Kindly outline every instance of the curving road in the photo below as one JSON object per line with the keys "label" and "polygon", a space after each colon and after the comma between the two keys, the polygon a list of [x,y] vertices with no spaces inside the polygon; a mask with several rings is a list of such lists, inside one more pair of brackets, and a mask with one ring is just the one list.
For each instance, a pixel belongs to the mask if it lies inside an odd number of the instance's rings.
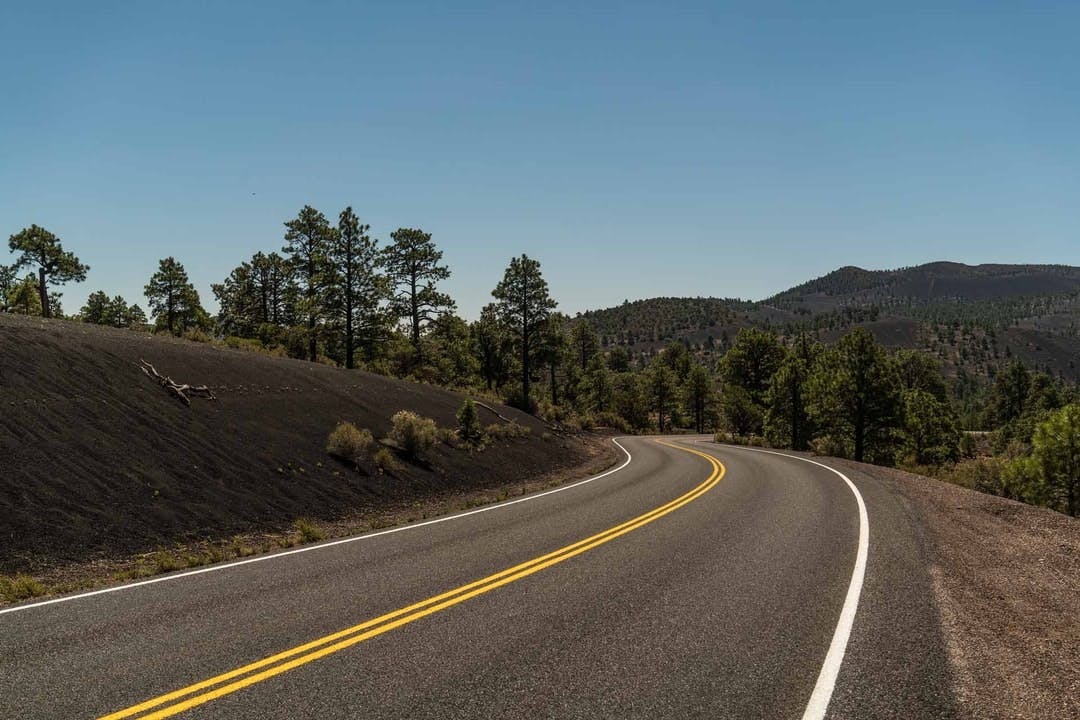
{"label": "curving road", "polygon": [[[819,462],[684,438],[624,438],[628,459],[620,468],[571,486],[440,520],[89,594],[0,610],[0,718],[511,718],[931,718],[956,716],[939,622],[932,600],[923,533],[901,498],[869,476],[848,472],[846,479]],[[864,571],[858,562],[860,531],[868,534]],[[861,521],[857,497],[863,498],[867,514]]]}

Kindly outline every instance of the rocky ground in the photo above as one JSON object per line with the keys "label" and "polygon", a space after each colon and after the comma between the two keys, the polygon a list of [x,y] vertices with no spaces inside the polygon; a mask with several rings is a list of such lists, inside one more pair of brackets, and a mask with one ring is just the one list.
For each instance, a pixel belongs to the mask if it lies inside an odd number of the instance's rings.
{"label": "rocky ground", "polygon": [[[901,471],[857,465],[861,469],[894,484],[910,502],[914,515],[926,524],[935,561],[931,569],[960,707],[968,717],[1043,720],[1074,720],[1080,717],[1080,521],[1059,513],[992,496]],[[857,466],[846,461],[835,461],[836,467]]]}

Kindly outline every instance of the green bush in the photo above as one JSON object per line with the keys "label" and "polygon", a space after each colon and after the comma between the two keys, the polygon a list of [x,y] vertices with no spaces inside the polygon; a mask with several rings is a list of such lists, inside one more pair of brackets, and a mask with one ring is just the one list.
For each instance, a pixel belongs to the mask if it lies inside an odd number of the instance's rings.
{"label": "green bush", "polygon": [[300,533],[301,542],[306,543],[316,542],[320,540],[324,539],[325,535],[312,521],[306,518],[299,518],[294,523],[294,528]]}
{"label": "green bush", "polygon": [[630,427],[623,417],[615,412],[607,411],[593,413],[590,425],[593,429],[600,428],[610,428],[622,433],[630,433]]}
{"label": "green bush", "polygon": [[407,456],[415,458],[419,457],[433,446],[436,440],[437,428],[435,421],[429,418],[425,418],[409,411],[400,411],[391,417],[392,427],[389,439],[404,452]]}
{"label": "green bush", "polygon": [[0,598],[13,602],[32,598],[45,594],[46,590],[43,584],[29,575],[19,574],[14,577],[0,576]]}
{"label": "green bush", "polygon": [[466,398],[456,415],[459,426],[458,434],[463,442],[471,444],[477,444],[482,438],[482,432],[477,409],[475,404],[471,398]]}
{"label": "green bush", "polygon": [[359,463],[362,457],[372,451],[376,442],[371,432],[366,429],[358,429],[350,422],[340,422],[328,438],[326,449],[331,456],[354,463]]}

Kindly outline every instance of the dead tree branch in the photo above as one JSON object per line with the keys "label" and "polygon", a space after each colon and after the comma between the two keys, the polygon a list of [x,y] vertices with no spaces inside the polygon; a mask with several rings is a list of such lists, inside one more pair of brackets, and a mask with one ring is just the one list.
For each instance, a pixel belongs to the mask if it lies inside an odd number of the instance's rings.
{"label": "dead tree branch", "polygon": [[178,384],[168,376],[162,376],[151,363],[140,359],[140,368],[145,375],[166,389],[186,405],[190,407],[189,394],[213,400],[217,399],[208,386],[192,386],[188,384]]}

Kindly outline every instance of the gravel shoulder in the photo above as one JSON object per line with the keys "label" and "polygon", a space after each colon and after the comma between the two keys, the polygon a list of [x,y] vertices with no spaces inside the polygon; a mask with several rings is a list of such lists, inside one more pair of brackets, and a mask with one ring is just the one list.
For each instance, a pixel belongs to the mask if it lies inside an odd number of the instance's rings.
{"label": "gravel shoulder", "polygon": [[894,485],[906,497],[914,511],[923,518],[931,540],[932,576],[960,712],[968,718],[1080,719],[1080,521],[1055,512],[988,495],[906,472],[837,460],[830,464],[857,469]]}

